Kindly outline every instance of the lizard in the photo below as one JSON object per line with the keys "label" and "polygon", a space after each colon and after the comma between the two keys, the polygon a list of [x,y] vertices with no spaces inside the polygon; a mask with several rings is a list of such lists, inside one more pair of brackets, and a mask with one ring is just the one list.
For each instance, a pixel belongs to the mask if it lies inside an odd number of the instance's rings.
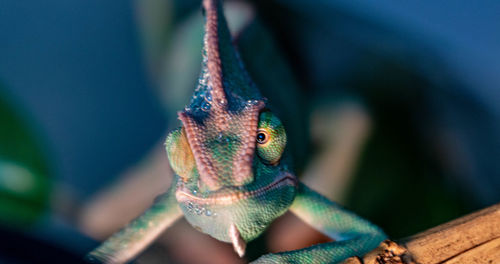
{"label": "lizard", "polygon": [[293,251],[266,254],[251,263],[337,263],[349,257],[363,255],[387,238],[380,228],[322,196],[299,181],[293,171],[292,161],[287,150],[287,140],[285,128],[278,117],[273,114],[271,106],[261,94],[246,71],[232,40],[223,12],[220,0],[202,0],[205,17],[205,26],[202,68],[197,86],[189,104],[177,114],[182,125],[167,136],[165,146],[169,162],[175,174],[175,178],[167,192],[157,198],[149,209],[118,232],[113,235],[86,256],[88,262],[107,263],[125,263],[134,258],[178,219],[183,216],[194,228],[215,238],[232,244],[236,253],[242,258],[245,253],[246,243],[253,240],[263,233],[271,222],[289,210],[303,221],[330,237],[333,241]]}

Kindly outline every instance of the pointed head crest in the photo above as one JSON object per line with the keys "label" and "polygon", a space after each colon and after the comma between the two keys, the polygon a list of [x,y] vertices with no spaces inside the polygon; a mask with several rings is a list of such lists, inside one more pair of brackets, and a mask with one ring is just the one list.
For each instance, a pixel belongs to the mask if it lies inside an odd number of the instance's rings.
{"label": "pointed head crest", "polygon": [[247,183],[252,180],[251,170],[259,112],[265,107],[264,99],[249,77],[232,42],[231,36],[222,12],[222,6],[219,0],[204,0],[203,5],[206,17],[202,69],[198,85],[188,108],[178,114],[183,124],[195,158],[201,181],[211,190],[215,190],[225,185],[237,186]]}

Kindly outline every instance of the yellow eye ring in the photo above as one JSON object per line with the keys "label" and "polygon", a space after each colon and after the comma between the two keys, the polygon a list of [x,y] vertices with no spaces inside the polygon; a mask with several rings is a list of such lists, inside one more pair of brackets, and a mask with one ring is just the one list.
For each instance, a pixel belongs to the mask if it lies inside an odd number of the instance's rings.
{"label": "yellow eye ring", "polygon": [[258,144],[263,145],[267,143],[269,141],[270,137],[269,133],[266,130],[262,129],[258,129],[257,133],[256,140]]}

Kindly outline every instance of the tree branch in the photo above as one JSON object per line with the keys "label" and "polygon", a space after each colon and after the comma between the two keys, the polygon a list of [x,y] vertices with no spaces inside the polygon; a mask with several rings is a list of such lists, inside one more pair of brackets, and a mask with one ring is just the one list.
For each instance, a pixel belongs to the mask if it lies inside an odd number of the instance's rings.
{"label": "tree branch", "polygon": [[490,207],[427,230],[423,232],[407,238],[399,240],[397,243],[392,241],[385,241],[377,248],[362,258],[354,257],[342,262],[346,264],[394,264],[398,263],[407,264],[413,263],[418,264],[433,264],[486,263],[491,264],[496,263],[500,263],[500,203]]}

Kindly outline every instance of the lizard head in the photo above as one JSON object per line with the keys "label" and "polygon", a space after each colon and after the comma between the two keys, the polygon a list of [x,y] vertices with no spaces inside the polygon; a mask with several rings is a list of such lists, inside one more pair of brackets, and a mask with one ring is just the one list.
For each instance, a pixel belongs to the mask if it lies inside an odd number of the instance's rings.
{"label": "lizard head", "polygon": [[197,87],[189,105],[178,114],[183,126],[170,133],[165,144],[170,163],[177,176],[176,198],[188,221],[196,228],[222,241],[232,242],[237,252],[242,256],[245,243],[259,236],[271,222],[286,211],[294,199],[296,187],[296,179],[290,168],[286,147],[286,133],[282,123],[266,106],[266,102],[244,69],[237,52],[232,43],[219,1],[207,0],[203,1],[206,17],[202,69]]}

